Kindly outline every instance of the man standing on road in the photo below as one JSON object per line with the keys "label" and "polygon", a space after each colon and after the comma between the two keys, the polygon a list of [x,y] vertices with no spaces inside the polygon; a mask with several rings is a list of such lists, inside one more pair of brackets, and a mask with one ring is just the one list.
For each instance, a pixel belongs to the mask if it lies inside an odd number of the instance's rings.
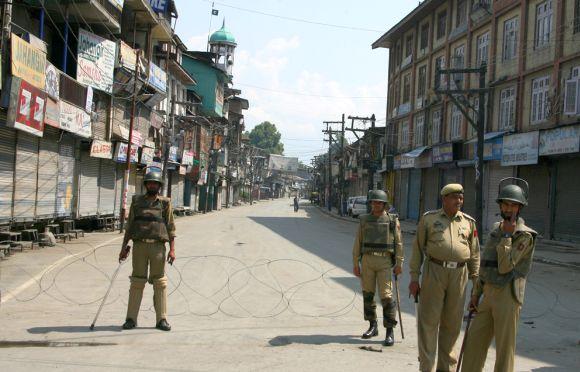
{"label": "man standing on road", "polygon": [[134,248],[132,259],[133,272],[132,271],[127,314],[123,329],[132,329],[136,327],[138,314],[145,285],[148,282],[153,285],[154,291],[153,301],[156,314],[156,328],[165,331],[172,330],[167,321],[166,309],[167,295],[166,291],[167,281],[165,274],[165,243],[169,242],[170,249],[166,260],[172,265],[175,259],[174,243],[175,228],[170,198],[158,195],[163,184],[161,172],[148,172],[144,178],[144,184],[147,190],[146,195],[137,195],[133,197],[122,247],[119,257],[120,261],[126,260],[130,250],[129,240],[133,240]]}
{"label": "man standing on road", "polygon": [[[419,297],[418,324],[418,335],[420,370],[431,372],[436,363],[438,371],[454,371],[457,361],[453,350],[461,328],[468,276],[473,281],[477,280],[479,269],[479,243],[474,219],[461,211],[463,203],[463,187],[459,184],[449,184],[441,189],[443,209],[426,212],[421,218],[418,225],[410,263],[411,282],[409,286],[410,294]],[[419,279],[422,273],[420,286]]]}
{"label": "man standing on road", "polygon": [[393,329],[396,325],[396,304],[392,294],[391,269],[396,276],[401,274],[404,257],[399,220],[396,216],[386,212],[388,201],[386,192],[379,190],[374,190],[369,192],[369,201],[371,205],[371,214],[361,216],[359,226],[353,248],[353,273],[358,277],[362,277],[362,284],[364,307],[364,319],[369,321],[371,327],[361,336],[364,340],[378,335],[378,330],[376,310],[376,304],[374,300],[375,292],[378,285],[383,311],[383,324],[386,329],[385,346],[392,346],[394,342],[394,334]]}
{"label": "man standing on road", "polygon": [[294,205],[294,212],[297,212],[299,208],[299,203],[298,198],[299,197],[295,196],[293,201]]}
{"label": "man standing on road", "polygon": [[[535,243],[536,232],[525,225],[524,220],[518,216],[522,208],[528,204],[527,199],[528,192],[513,183],[502,187],[497,200],[503,221],[495,223],[482,252],[480,276],[474,287],[469,309],[477,313],[468,332],[463,360],[462,371],[471,372],[481,372],[483,368],[492,338],[495,337],[496,351],[495,372],[510,372],[514,370],[514,358],[516,346],[516,337],[520,311],[523,303],[526,278],[531,269]],[[478,303],[483,292],[483,302]]]}

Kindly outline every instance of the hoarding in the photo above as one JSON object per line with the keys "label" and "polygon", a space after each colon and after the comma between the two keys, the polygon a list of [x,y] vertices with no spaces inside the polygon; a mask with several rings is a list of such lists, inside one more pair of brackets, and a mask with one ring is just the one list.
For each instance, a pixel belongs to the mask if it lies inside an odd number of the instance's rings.
{"label": "hoarding", "polygon": [[79,29],[78,44],[78,53],[77,80],[82,83],[103,91],[108,93],[112,93],[113,85],[113,76],[115,64],[116,52],[116,43],[89,32],[83,29]]}
{"label": "hoarding", "polygon": [[70,132],[82,137],[90,138],[92,134],[91,121],[90,115],[85,112],[85,110],[72,105],[64,101],[59,101],[60,109],[60,117],[59,121],[60,129]]}
{"label": "hoarding", "polygon": [[537,164],[538,160],[539,136],[539,131],[533,131],[535,132],[521,133],[503,137],[502,157],[501,164],[503,166],[523,165],[532,164]]}
{"label": "hoarding", "polygon": [[34,86],[40,89],[45,89],[46,81],[46,53],[30,44],[13,33],[11,36],[11,58],[12,74],[17,77],[24,79]]}
{"label": "hoarding", "polygon": [[43,137],[44,125],[44,119],[47,96],[45,92],[41,90],[29,83],[19,78],[13,78],[11,86],[10,103],[6,122],[7,126],[26,132],[39,137]]}
{"label": "hoarding", "polygon": [[292,173],[296,173],[298,169],[298,157],[286,157],[278,155],[274,155],[270,154],[268,169],[273,170],[282,171]]}

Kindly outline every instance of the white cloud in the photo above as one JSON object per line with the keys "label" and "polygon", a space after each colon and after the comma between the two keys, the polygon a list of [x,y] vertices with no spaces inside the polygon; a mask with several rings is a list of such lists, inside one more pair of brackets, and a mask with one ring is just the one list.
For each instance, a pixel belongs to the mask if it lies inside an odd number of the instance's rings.
{"label": "white cloud", "polygon": [[201,35],[193,36],[188,39],[185,43],[189,50],[199,51],[203,51],[207,50],[208,35],[207,34],[203,34]]}

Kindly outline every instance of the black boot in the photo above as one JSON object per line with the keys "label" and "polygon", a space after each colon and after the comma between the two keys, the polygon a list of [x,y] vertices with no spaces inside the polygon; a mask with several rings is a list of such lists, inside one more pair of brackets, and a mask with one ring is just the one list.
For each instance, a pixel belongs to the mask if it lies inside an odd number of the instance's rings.
{"label": "black boot", "polygon": [[363,334],[361,338],[364,339],[368,339],[378,335],[378,328],[377,321],[375,320],[371,321],[369,321],[369,329],[364,333]]}
{"label": "black boot", "polygon": [[385,339],[383,343],[384,346],[393,346],[394,344],[394,332],[392,327],[388,327],[386,330],[386,335]]}
{"label": "black boot", "polygon": [[166,320],[167,319],[162,319],[157,323],[156,327],[157,329],[165,331],[170,331],[171,329],[171,327]]}
{"label": "black boot", "polygon": [[122,327],[123,329],[128,330],[132,329],[136,327],[136,323],[133,319],[128,318],[125,322]]}

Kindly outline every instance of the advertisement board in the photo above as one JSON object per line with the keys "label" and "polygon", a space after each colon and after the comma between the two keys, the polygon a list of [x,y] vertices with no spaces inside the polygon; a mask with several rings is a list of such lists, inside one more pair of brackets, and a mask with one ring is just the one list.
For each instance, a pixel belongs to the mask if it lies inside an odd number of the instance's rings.
{"label": "advertisement board", "polygon": [[13,33],[11,36],[11,59],[12,75],[24,79],[37,88],[44,90],[46,83],[46,53],[30,44]]}
{"label": "advertisement board", "polygon": [[91,146],[90,155],[91,157],[108,159],[112,159],[113,155],[113,145],[111,142],[100,140],[93,140]]}
{"label": "advertisement board", "polygon": [[72,105],[64,101],[60,101],[59,104],[60,111],[59,122],[60,129],[70,132],[82,137],[90,138],[92,134],[91,121],[90,115],[85,112],[85,110]]}
{"label": "advertisement board", "polygon": [[108,93],[112,93],[113,85],[113,76],[115,64],[116,52],[116,43],[89,32],[80,27],[78,38],[78,48],[77,57],[78,61],[77,72],[77,80],[82,83],[103,91]]}
{"label": "advertisement board", "polygon": [[39,137],[43,137],[44,125],[44,117],[47,97],[46,93],[29,83],[19,78],[12,78],[9,108],[7,115],[6,125],[13,128],[26,132]]}
{"label": "advertisement board", "polygon": [[502,155],[501,164],[503,166],[523,165],[532,164],[537,164],[538,160],[539,138],[539,131],[533,131],[535,132],[521,133],[503,137]]}

